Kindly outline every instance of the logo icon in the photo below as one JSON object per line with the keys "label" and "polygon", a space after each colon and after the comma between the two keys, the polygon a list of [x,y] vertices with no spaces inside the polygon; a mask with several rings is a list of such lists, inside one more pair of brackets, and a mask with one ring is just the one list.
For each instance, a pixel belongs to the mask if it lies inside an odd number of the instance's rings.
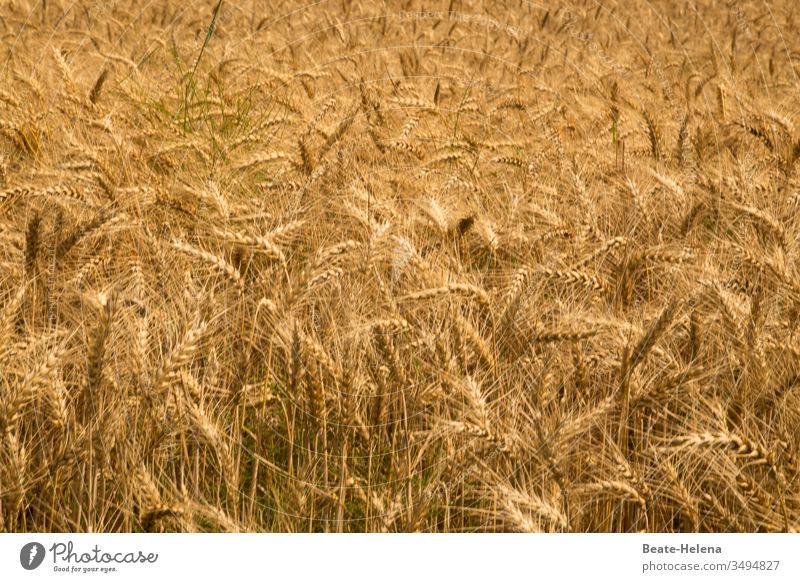
{"label": "logo icon", "polygon": [[23,568],[27,570],[33,570],[41,565],[45,557],[45,549],[43,545],[37,542],[30,542],[23,546],[20,552],[20,562]]}

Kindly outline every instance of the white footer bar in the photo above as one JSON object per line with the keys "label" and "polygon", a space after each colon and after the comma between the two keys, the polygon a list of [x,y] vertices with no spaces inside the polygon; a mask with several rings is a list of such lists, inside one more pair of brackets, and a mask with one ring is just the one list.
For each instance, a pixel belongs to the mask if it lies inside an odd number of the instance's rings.
{"label": "white footer bar", "polygon": [[182,580],[198,576],[203,580],[267,580],[382,581],[450,580],[465,581],[578,579],[626,581],[631,580],[707,580],[800,581],[800,534],[572,534],[550,535],[503,534],[358,534],[336,535],[310,534],[4,534],[0,536],[0,580]]}

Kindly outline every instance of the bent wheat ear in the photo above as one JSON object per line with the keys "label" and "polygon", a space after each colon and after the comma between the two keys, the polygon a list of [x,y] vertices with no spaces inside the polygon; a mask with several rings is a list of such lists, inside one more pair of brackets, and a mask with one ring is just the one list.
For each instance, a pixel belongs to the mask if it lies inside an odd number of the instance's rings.
{"label": "bent wheat ear", "polygon": [[770,455],[759,445],[743,438],[733,434],[732,433],[697,433],[676,437],[670,441],[668,447],[673,449],[694,448],[714,448],[731,451],[738,456],[752,458],[760,462],[767,463]]}
{"label": "bent wheat ear", "polygon": [[586,287],[591,290],[596,291],[607,291],[607,285],[598,278],[578,270],[555,270],[547,268],[541,268],[540,272],[546,276],[558,280],[562,280],[569,283],[576,283]]}
{"label": "bent wheat ear", "polygon": [[25,271],[32,278],[35,274],[37,262],[37,258],[39,251],[39,240],[41,217],[37,212],[29,221],[26,233],[25,243],[24,260]]}
{"label": "bent wheat ear", "polygon": [[170,244],[175,248],[185,253],[200,259],[204,261],[220,271],[230,279],[236,286],[240,292],[244,292],[245,286],[239,271],[224,258],[204,250],[193,247],[185,243],[178,241],[174,241]]}
{"label": "bent wheat ear", "polygon": [[88,376],[87,393],[91,400],[91,395],[97,390],[100,384],[105,362],[105,354],[108,341],[111,334],[113,302],[113,295],[99,294],[98,299],[101,309],[100,320],[96,329],[93,342],[89,353],[88,364]]}
{"label": "bent wheat ear", "polygon": [[482,289],[476,286],[468,284],[451,284],[442,287],[432,288],[413,293],[400,297],[398,301],[406,301],[411,302],[424,301],[451,294],[460,295],[474,298],[480,303],[485,306],[489,307],[489,298],[487,293]]}
{"label": "bent wheat ear", "polygon": [[592,494],[603,494],[625,498],[634,501],[640,508],[643,514],[646,514],[647,502],[644,496],[635,488],[629,484],[623,481],[613,480],[605,480],[580,486],[573,488],[572,492],[579,495]]}
{"label": "bent wheat ear", "polygon": [[673,301],[661,312],[638,342],[632,351],[629,367],[632,370],[641,363],[662,335],[666,332],[673,320],[679,308],[679,302]]}
{"label": "bent wheat ear", "polygon": [[108,69],[104,69],[100,74],[94,84],[88,96],[90,103],[95,104],[99,98],[104,84],[107,79],[108,75]]}
{"label": "bent wheat ear", "polygon": [[236,232],[213,228],[213,232],[222,239],[232,241],[240,245],[253,248],[258,251],[266,253],[269,256],[279,260],[280,262],[285,263],[286,259],[281,249],[266,237],[248,235]]}
{"label": "bent wheat ear", "polygon": [[7,431],[18,420],[23,408],[32,402],[36,397],[39,390],[43,387],[47,387],[52,381],[51,377],[57,370],[60,360],[64,353],[62,349],[50,350],[45,360],[28,373],[21,381],[20,385],[13,394],[6,391],[0,392],[0,407],[5,411],[0,417],[0,432]]}
{"label": "bent wheat ear", "polygon": [[189,329],[167,358],[163,362],[153,381],[152,387],[154,395],[162,394],[176,378],[180,368],[190,362],[198,348],[200,341],[208,328],[208,323],[200,321],[194,324]]}

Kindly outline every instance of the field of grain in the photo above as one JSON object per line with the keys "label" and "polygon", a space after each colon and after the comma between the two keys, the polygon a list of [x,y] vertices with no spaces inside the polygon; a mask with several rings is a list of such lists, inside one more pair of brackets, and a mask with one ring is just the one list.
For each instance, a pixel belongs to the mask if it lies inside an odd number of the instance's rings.
{"label": "field of grain", "polygon": [[793,0],[647,2],[643,0],[548,2],[298,2],[9,0],[0,11],[0,531],[554,532],[793,531],[800,529],[800,188],[799,11]]}

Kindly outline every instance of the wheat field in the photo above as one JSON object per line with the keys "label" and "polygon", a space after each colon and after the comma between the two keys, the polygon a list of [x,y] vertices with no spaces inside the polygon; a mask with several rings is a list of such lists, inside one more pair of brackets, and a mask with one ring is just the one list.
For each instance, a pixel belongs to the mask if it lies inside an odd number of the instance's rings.
{"label": "wheat field", "polygon": [[800,129],[800,12],[792,0],[646,2],[641,0],[550,2],[289,2],[9,0],[0,10],[0,530],[75,532],[269,531],[280,532],[776,532],[800,530],[800,219]]}

